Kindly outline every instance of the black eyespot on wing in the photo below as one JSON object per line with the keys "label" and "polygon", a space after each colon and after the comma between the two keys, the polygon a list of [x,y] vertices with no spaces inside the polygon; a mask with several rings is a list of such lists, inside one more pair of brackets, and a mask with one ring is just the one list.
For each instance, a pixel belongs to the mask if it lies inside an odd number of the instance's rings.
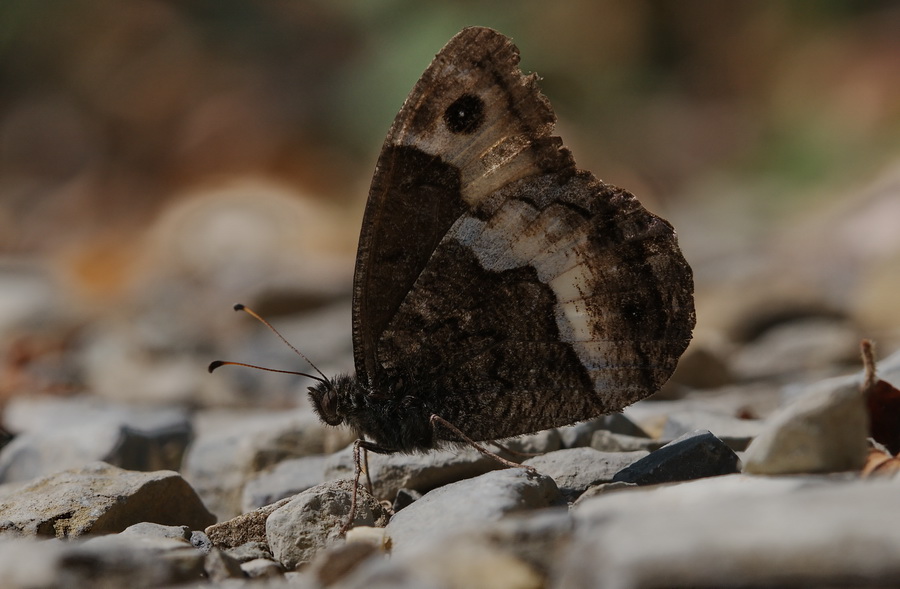
{"label": "black eyespot on wing", "polygon": [[482,99],[476,95],[467,93],[462,95],[458,98],[445,110],[443,118],[446,125],[450,131],[456,134],[469,134],[473,132],[480,126],[484,119],[484,103]]}
{"label": "black eyespot on wing", "polygon": [[625,302],[621,309],[621,314],[629,320],[634,321],[638,321],[643,316],[644,310],[643,306],[638,300],[630,300]]}

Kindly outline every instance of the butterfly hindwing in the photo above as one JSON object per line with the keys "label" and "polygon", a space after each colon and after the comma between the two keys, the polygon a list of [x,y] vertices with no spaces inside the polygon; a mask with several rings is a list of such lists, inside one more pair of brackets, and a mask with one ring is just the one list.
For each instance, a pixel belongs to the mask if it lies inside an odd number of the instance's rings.
{"label": "butterfly hindwing", "polygon": [[618,410],[654,392],[667,380],[690,339],[693,317],[690,270],[678,251],[671,225],[646,211],[629,193],[599,182],[586,172],[571,176],[540,175],[513,183],[485,201],[493,206],[463,215],[449,230],[380,339],[381,360],[386,371],[418,374],[421,381],[432,382],[444,417],[476,439],[490,439],[551,427]]}

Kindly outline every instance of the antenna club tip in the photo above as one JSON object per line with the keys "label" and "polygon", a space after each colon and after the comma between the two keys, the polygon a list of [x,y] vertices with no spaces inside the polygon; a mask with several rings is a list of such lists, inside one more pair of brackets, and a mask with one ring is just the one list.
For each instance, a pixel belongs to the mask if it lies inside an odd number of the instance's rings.
{"label": "antenna club tip", "polygon": [[236,311],[241,311],[245,309],[245,305],[240,303],[236,303],[238,304],[233,305],[233,310]]}
{"label": "antenna club tip", "polygon": [[208,372],[211,373],[218,368],[226,364],[222,361],[218,360],[211,362],[208,367]]}

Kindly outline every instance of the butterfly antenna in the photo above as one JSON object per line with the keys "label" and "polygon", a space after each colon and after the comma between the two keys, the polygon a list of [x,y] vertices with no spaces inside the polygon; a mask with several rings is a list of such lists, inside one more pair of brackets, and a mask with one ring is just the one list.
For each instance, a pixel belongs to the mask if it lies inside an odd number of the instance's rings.
{"label": "butterfly antenna", "polygon": [[222,366],[229,365],[246,367],[265,371],[303,376],[328,384],[327,380],[321,377],[302,372],[276,369],[246,363],[217,360],[210,363],[208,370],[210,373]]}
{"label": "butterfly antenna", "polygon": [[232,308],[236,311],[244,311],[263,324],[279,337],[291,350],[306,362],[320,375],[319,377],[299,372],[271,369],[253,365],[231,362],[216,361],[212,362],[208,368],[210,372],[223,365],[236,365],[250,367],[268,371],[306,376],[322,382],[328,384],[327,376],[308,358],[293,345],[269,322],[254,311],[242,304],[238,303]]}

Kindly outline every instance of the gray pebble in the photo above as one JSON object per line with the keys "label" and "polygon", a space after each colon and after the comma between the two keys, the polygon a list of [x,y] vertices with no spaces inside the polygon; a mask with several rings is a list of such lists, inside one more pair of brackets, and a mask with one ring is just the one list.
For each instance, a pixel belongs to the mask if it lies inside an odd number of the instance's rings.
{"label": "gray pebble", "polygon": [[[368,463],[374,494],[380,499],[393,500],[399,490],[405,488],[425,492],[446,484],[477,476],[493,470],[504,468],[502,464],[470,447],[461,445],[425,453],[378,455],[370,453]],[[327,481],[354,476],[352,449],[349,447],[328,457],[325,475]]]}
{"label": "gray pebble", "polygon": [[183,455],[192,437],[192,425],[185,411],[173,408],[152,408],[104,402],[92,397],[76,397],[67,399],[18,397],[11,401],[4,414],[5,427],[19,434],[0,450],[0,482],[24,481],[97,461],[103,461],[128,470],[151,471],[180,469]]}
{"label": "gray pebble", "polygon": [[205,508],[193,490],[177,473],[170,471],[143,473],[123,470],[98,461],[79,469],[68,470],[39,479],[20,488],[12,495],[6,495],[0,503],[0,521],[7,521],[7,527],[28,535],[70,538],[89,533],[96,534],[119,532],[133,524],[145,522],[201,528],[213,523],[214,517]]}
{"label": "gray pebble", "polygon": [[643,437],[622,434],[618,434],[605,430],[597,430],[592,433],[590,447],[596,450],[604,452],[616,452],[653,451],[663,446],[666,442]]}
{"label": "gray pebble", "polygon": [[192,532],[188,526],[169,526],[148,522],[142,522],[132,525],[121,532],[121,536],[138,536],[147,537],[168,538],[191,541],[192,537]]}
{"label": "gray pebble", "polygon": [[557,428],[564,447],[569,448],[585,446],[590,446],[594,431],[604,430],[612,433],[644,438],[649,438],[645,431],[627,417],[620,413],[613,413],[596,419],[569,426]]}
{"label": "gray pebble", "polygon": [[497,520],[510,513],[546,507],[562,502],[562,495],[551,477],[533,474],[523,468],[511,468],[485,474],[474,478],[446,485],[427,493],[420,499],[395,515],[388,525],[386,531],[392,542],[394,552],[403,551],[464,528],[473,527]]}
{"label": "gray pebble", "polygon": [[822,381],[810,386],[792,403],[770,417],[763,432],[750,444],[744,456],[744,472],[758,474],[784,474],[830,472],[859,470],[865,462],[867,454],[868,418],[864,399],[860,391],[860,380],[855,377],[841,377]]}
{"label": "gray pebble", "polygon": [[616,474],[624,468],[648,455],[647,451],[623,452],[601,452],[589,447],[583,447],[560,450],[529,459],[523,463],[532,466],[542,474],[552,477],[567,501],[573,501],[589,487],[597,484],[611,482]]}
{"label": "gray pebble", "polygon": [[233,578],[243,578],[245,574],[239,562],[231,556],[225,552],[216,548],[212,548],[205,556],[204,563],[204,570],[208,578],[215,582]]}
{"label": "gray pebble", "polygon": [[[266,520],[266,539],[275,559],[289,571],[298,565],[310,561],[318,551],[338,541],[341,536],[341,529],[350,514],[353,481],[342,480],[322,484],[301,493],[273,512]],[[361,486],[357,491],[357,503],[353,526],[383,526],[387,523],[388,515],[383,506]]]}
{"label": "gray pebble", "polygon": [[210,509],[220,519],[229,519],[242,513],[242,495],[245,484],[261,472],[287,459],[323,453],[326,426],[309,410],[293,410],[288,412],[228,412],[215,415],[211,413],[201,415],[197,436],[186,455],[183,470],[184,475]]}
{"label": "gray pebble", "polygon": [[791,587],[832,586],[840,580],[852,579],[867,586],[894,586],[900,577],[900,560],[894,558],[900,539],[900,512],[896,508],[897,481],[863,481],[851,476],[752,477],[744,475],[728,475],[669,485],[605,494],[580,503],[571,512],[577,523],[575,539],[553,575],[559,588],[691,586],[718,587],[739,585],[757,587],[784,586],[787,579]]}
{"label": "gray pebble", "polygon": [[238,516],[229,520],[206,527],[205,532],[214,547],[225,549],[229,549],[255,542],[266,544],[266,519],[277,509],[291,501],[291,498],[285,498],[275,503]]}
{"label": "gray pebble", "polygon": [[243,488],[242,497],[242,511],[247,512],[294,495],[324,482],[324,469],[327,458],[323,454],[285,460],[277,464],[270,470],[258,474],[247,481]]}
{"label": "gray pebble", "polygon": [[253,579],[270,579],[283,577],[284,571],[280,564],[270,559],[259,558],[242,563],[240,567],[246,577]]}
{"label": "gray pebble", "polygon": [[272,554],[266,542],[251,541],[241,545],[231,548],[225,550],[229,555],[241,563],[247,562],[252,560],[265,559],[273,560]]}

